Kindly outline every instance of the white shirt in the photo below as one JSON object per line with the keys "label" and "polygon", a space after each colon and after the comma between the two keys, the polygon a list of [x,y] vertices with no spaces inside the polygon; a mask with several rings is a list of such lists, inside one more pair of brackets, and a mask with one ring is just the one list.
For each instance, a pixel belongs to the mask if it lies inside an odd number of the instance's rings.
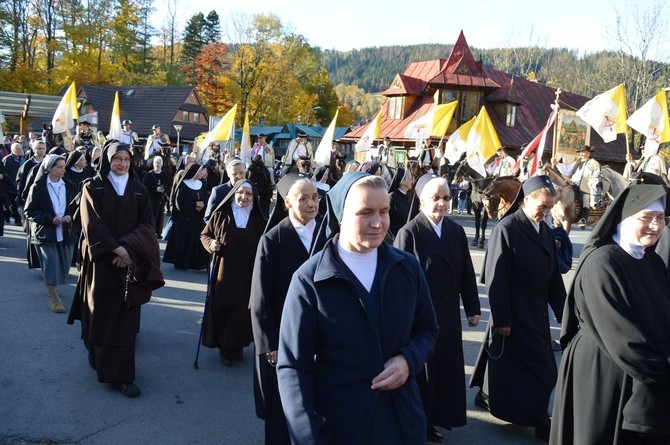
{"label": "white shirt", "polygon": [[108,179],[109,179],[118,196],[123,196],[125,192],[125,188],[126,188],[129,177],[129,173],[125,173],[123,176],[118,176],[111,171],[108,175]]}
{"label": "white shirt", "polygon": [[441,229],[442,227],[441,226],[443,221],[443,217],[436,225],[430,217],[427,217],[428,220],[433,229],[439,238],[441,238],[441,233],[442,235]]}
{"label": "white shirt", "polygon": [[[58,182],[52,182],[48,176],[47,178],[47,187],[56,217],[61,218],[64,216],[66,208],[66,192],[64,182],[61,178]],[[63,231],[62,226],[56,226],[56,238],[58,242],[63,241]]]}
{"label": "white shirt", "polygon": [[373,249],[371,252],[362,254],[353,252],[347,250],[338,242],[337,249],[341,259],[368,292],[371,290],[373,284],[376,271],[378,254],[377,249]]}
{"label": "white shirt", "polygon": [[306,157],[308,153],[307,154],[307,149],[305,144],[298,144],[293,154],[293,160],[297,159],[301,156]]}
{"label": "white shirt", "polygon": [[298,221],[289,213],[289,218],[294,228],[306,250],[309,252],[311,248],[312,241],[314,230],[316,226],[316,221],[313,219],[308,221],[306,225],[302,224]]}

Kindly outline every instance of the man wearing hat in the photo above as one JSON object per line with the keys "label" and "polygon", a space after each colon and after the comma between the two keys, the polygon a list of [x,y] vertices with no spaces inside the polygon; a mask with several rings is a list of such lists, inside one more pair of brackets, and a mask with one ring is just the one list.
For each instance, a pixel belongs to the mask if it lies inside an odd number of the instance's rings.
{"label": "man wearing hat", "polygon": [[588,182],[592,179],[600,176],[600,166],[599,162],[591,157],[592,153],[596,150],[591,146],[585,146],[578,150],[580,157],[580,161],[576,164],[575,169],[564,175],[568,183],[576,187],[581,195],[582,207],[581,218],[578,225],[583,229],[586,225],[588,220],[591,196],[591,189]]}
{"label": "man wearing hat", "polygon": [[139,138],[136,132],[132,131],[131,127],[132,121],[128,119],[122,121],[122,132],[120,137],[120,141],[132,147],[135,144],[139,143]]}
{"label": "man wearing hat", "polygon": [[90,157],[90,152],[93,147],[101,147],[96,134],[90,129],[90,124],[91,123],[84,119],[78,122],[78,128],[76,136],[74,138],[74,147],[83,146],[87,147],[87,152]]}
{"label": "man wearing hat", "polygon": [[256,158],[256,156],[260,156],[266,168],[269,172],[272,185],[275,186],[274,173],[274,167],[275,157],[273,148],[270,144],[266,142],[266,135],[262,133],[257,136],[256,142],[252,148],[251,153],[251,158],[252,160]]}
{"label": "man wearing hat", "polygon": [[152,125],[152,134],[148,136],[144,151],[144,159],[147,160],[152,156],[159,153],[162,146],[167,145],[171,143],[168,135],[161,133],[161,129],[159,125]]}
{"label": "man wearing hat", "polygon": [[492,176],[502,177],[505,176],[514,176],[515,174],[514,170],[515,162],[514,158],[510,156],[505,152],[504,148],[501,147],[496,150],[496,156],[494,159],[486,168],[487,173]]}
{"label": "man wearing hat", "polygon": [[296,138],[291,141],[288,147],[284,160],[284,166],[282,172],[282,176],[290,171],[297,171],[296,162],[300,157],[309,157],[309,160],[313,163],[313,151],[311,142],[307,140],[307,135],[303,130],[299,130]]}

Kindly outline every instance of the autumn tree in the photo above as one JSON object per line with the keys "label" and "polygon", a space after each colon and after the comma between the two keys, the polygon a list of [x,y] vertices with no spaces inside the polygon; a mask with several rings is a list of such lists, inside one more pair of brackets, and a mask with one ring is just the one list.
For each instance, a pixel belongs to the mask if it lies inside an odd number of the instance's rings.
{"label": "autumn tree", "polygon": [[236,103],[235,92],[237,91],[236,86],[229,76],[225,74],[230,71],[230,58],[227,45],[218,41],[205,46],[196,60],[195,64],[196,76],[196,82],[203,104],[212,115],[219,115],[223,114],[231,108]]}

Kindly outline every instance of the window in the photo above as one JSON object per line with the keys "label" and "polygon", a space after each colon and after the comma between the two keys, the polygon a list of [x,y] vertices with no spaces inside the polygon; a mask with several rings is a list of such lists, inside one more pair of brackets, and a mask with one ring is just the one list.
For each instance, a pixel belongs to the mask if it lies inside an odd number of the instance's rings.
{"label": "window", "polygon": [[482,97],[483,93],[479,91],[449,90],[440,90],[438,103],[443,104],[455,101],[456,99],[459,103],[454,118],[452,122],[456,121],[460,125],[473,117],[478,113],[481,106]]}
{"label": "window", "polygon": [[194,112],[193,115],[193,122],[196,123],[199,121],[199,113]]}
{"label": "window", "polygon": [[189,121],[189,112],[187,111],[182,111],[182,121],[187,122]]}
{"label": "window", "polygon": [[516,118],[517,106],[513,104],[507,104],[506,107],[506,126],[509,127],[514,127]]}
{"label": "window", "polygon": [[388,119],[403,119],[404,111],[404,102],[405,98],[401,96],[402,97],[393,97],[389,98]]}

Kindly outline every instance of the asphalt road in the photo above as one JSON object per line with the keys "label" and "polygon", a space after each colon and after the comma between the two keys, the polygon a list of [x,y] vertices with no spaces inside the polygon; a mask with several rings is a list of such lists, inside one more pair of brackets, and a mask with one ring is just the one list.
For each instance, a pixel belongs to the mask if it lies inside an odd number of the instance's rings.
{"label": "asphalt road", "polygon": [[[25,258],[25,238],[21,229],[8,224],[0,241],[0,300],[4,313],[0,338],[0,445],[13,444],[263,444],[263,423],[255,417],[252,384],[252,346],[246,349],[244,361],[235,367],[223,367],[216,350],[201,348],[198,371],[193,367],[206,288],[206,272],[180,272],[169,265],[163,267],[166,283],[143,308],[141,331],[138,337],[136,357],[137,383],[144,393],[138,399],[127,399],[108,385],[98,383],[95,373],[87,364],[87,353],[80,338],[80,325],[66,325],[67,314],[54,314],[48,310],[48,298],[39,270],[28,270]],[[468,388],[468,425],[445,433],[446,444],[539,444],[531,428],[518,427],[498,420],[472,403],[476,390]],[[477,328],[469,328],[463,315],[466,374],[470,373],[478,352],[488,317],[488,302],[480,285],[480,293],[483,311],[482,322]],[[71,269],[71,285],[59,287],[65,305],[69,310],[77,272]],[[575,249],[575,261],[589,232],[576,229],[571,235]],[[474,233],[472,216],[454,217],[464,226],[470,239]],[[480,271],[484,250],[473,248],[471,252],[476,272]],[[563,277],[568,286],[574,273],[574,269]],[[559,328],[554,322],[552,336],[558,338]]]}

